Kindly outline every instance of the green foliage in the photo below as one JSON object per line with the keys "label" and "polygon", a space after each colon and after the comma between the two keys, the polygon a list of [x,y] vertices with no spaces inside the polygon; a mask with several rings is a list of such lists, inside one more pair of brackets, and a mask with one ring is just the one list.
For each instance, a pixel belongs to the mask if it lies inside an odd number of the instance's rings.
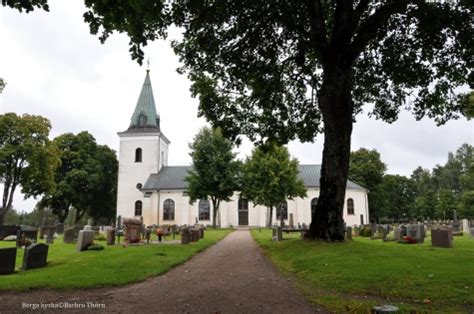
{"label": "green foliage", "polygon": [[380,217],[388,217],[398,219],[410,216],[415,198],[415,184],[411,179],[398,175],[385,175],[383,181],[379,186],[378,191],[380,199],[380,206],[378,209]]}
{"label": "green foliage", "polygon": [[362,185],[369,190],[368,199],[370,215],[372,218],[380,217],[377,210],[380,206],[381,199],[377,189],[382,182],[386,169],[386,165],[381,161],[379,153],[375,150],[370,150],[363,148],[361,148],[355,152],[351,152],[349,170],[349,178],[353,181]]}
{"label": "green foliage", "polygon": [[92,135],[85,131],[76,135],[69,133],[58,136],[54,141],[61,153],[61,165],[55,173],[56,189],[49,193],[45,194],[40,203],[40,207],[50,207],[62,223],[69,214],[70,207],[76,209],[75,224],[86,212],[97,221],[104,219],[103,223],[108,223],[115,215],[116,190],[118,163],[115,152],[106,146],[98,145]]}
{"label": "green foliage", "polygon": [[470,190],[472,191],[468,191],[464,192],[460,198],[458,205],[458,209],[459,211],[460,217],[468,219],[474,219],[474,190]]}
{"label": "green foliage", "polygon": [[28,13],[32,11],[36,8],[42,9],[46,11],[50,11],[49,10],[48,0],[2,0],[1,2],[2,6],[8,6],[15,9],[20,10],[18,11],[23,12],[24,9],[26,13]]}
{"label": "green foliage", "polygon": [[216,226],[216,216],[221,201],[229,201],[234,192],[238,189],[238,182],[239,164],[235,159],[235,155],[232,151],[233,146],[231,142],[224,138],[220,130],[207,128],[205,127],[199,131],[190,147],[193,164],[193,168],[185,179],[188,184],[187,188],[191,203],[201,199],[211,199],[213,211],[212,221],[214,229]]}
{"label": "green foliage", "polygon": [[287,199],[292,199],[296,197],[306,197],[306,188],[302,180],[298,178],[298,161],[295,159],[291,159],[288,151],[286,147],[273,144],[266,145],[257,147],[252,151],[252,155],[246,161],[243,166],[242,177],[242,196],[252,201],[256,205],[262,205],[268,207],[270,211],[268,225],[272,225],[272,210],[279,205],[287,202]]}
{"label": "green foliage", "polygon": [[59,163],[59,153],[56,146],[49,141],[48,137],[51,126],[49,121],[44,117],[26,114],[19,116],[14,113],[7,113],[0,116],[0,177],[3,177],[5,181],[4,185],[3,198],[0,210],[0,224],[2,224],[5,213],[12,208],[13,198],[16,189],[21,185],[21,190],[25,197],[35,196],[52,191],[55,187],[54,176],[54,172]]}

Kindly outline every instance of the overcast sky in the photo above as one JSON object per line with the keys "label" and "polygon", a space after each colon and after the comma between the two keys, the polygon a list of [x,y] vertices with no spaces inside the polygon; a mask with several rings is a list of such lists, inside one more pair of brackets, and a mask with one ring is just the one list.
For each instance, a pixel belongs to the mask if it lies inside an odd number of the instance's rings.
{"label": "overcast sky", "polygon": [[[38,114],[50,119],[52,126],[51,138],[66,132],[76,133],[85,130],[94,135],[98,143],[107,145],[117,151],[119,146],[119,139],[116,133],[128,127],[145,75],[145,68],[132,61],[128,52],[128,40],[126,36],[117,34],[110,37],[103,46],[95,36],[90,35],[88,27],[83,21],[82,15],[85,10],[81,1],[50,1],[50,12],[36,11],[29,14],[23,14],[8,8],[0,7],[0,76],[8,83],[0,97],[0,113],[8,112]],[[440,128],[431,120],[416,121],[409,113],[403,112],[397,122],[389,124],[369,118],[365,114],[358,116],[352,136],[352,150],[364,147],[379,151],[382,159],[388,166],[388,173],[408,175],[419,165],[430,169],[437,164],[445,164],[449,151],[454,151],[464,143],[474,144],[474,123],[463,119],[449,122]],[[189,164],[188,145],[199,128],[206,124],[205,120],[197,118],[198,101],[190,96],[189,88],[190,84],[186,77],[175,73],[179,63],[167,41],[151,43],[145,51],[146,58],[150,58],[150,73],[157,109],[161,117],[162,132],[171,140],[169,162],[173,165]],[[318,137],[314,143],[303,144],[296,142],[289,143],[290,153],[302,163],[321,163],[322,138]],[[19,194],[13,207],[29,210],[34,206],[34,201],[23,203]],[[250,152],[252,146],[248,143],[239,149],[241,159]],[[179,30],[171,30],[172,37],[179,38]]]}

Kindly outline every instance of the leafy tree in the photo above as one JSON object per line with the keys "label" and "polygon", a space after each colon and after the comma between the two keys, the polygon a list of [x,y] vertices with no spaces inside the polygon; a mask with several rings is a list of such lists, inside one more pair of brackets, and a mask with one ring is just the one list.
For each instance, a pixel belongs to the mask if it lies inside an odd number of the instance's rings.
{"label": "leafy tree", "polygon": [[464,192],[460,199],[458,206],[460,217],[467,219],[474,219],[474,190]]}
{"label": "leafy tree", "polygon": [[438,199],[435,210],[436,210],[436,217],[438,218],[449,219],[453,219],[453,211],[457,209],[456,208],[457,202],[455,193],[451,190],[440,190],[437,195],[437,199]]}
{"label": "leafy tree", "polygon": [[185,179],[188,184],[188,191],[191,203],[197,200],[210,198],[213,210],[212,221],[214,229],[216,226],[216,216],[219,211],[220,201],[229,201],[234,192],[238,189],[238,183],[237,179],[239,168],[239,164],[235,159],[235,155],[232,151],[233,146],[231,142],[223,137],[220,129],[211,129],[205,127],[196,135],[193,142],[190,146],[193,164],[193,168]]}
{"label": "leafy tree", "polygon": [[301,180],[298,176],[298,161],[295,159],[291,159],[287,148],[283,146],[272,144],[268,144],[257,147],[252,151],[252,155],[246,161],[243,166],[242,177],[242,196],[250,200],[256,205],[262,205],[269,208],[269,213],[268,226],[272,226],[272,221],[273,209],[293,198],[306,196],[306,188]]}
{"label": "leafy tree", "polygon": [[380,206],[379,204],[381,200],[378,191],[378,187],[383,181],[383,177],[386,170],[386,165],[381,161],[379,153],[375,150],[369,150],[361,147],[358,151],[351,152],[350,158],[349,175],[350,179],[364,186],[369,189],[368,199],[370,214],[371,217],[379,217],[377,210]]}
{"label": "leafy tree", "polygon": [[50,122],[44,117],[26,114],[19,116],[14,113],[7,113],[0,116],[0,177],[4,177],[3,196],[0,212],[0,225],[3,224],[4,215],[12,208],[14,194],[17,188],[21,185],[21,190],[25,197],[37,196],[43,193],[48,193],[54,189],[54,171],[59,163],[59,154],[57,148],[48,139],[49,132],[51,127]]}
{"label": "leafy tree", "polygon": [[[174,47],[185,66],[180,71],[187,72],[192,82],[192,94],[200,99],[199,114],[204,116],[216,127],[221,127],[225,135],[234,138],[243,133],[258,141],[274,140],[284,143],[297,137],[303,141],[312,141],[319,132],[325,134],[318,209],[310,228],[310,236],[327,240],[343,240],[343,207],[349,166],[350,144],[353,123],[363,104],[371,104],[371,115],[388,122],[396,121],[400,108],[409,108],[418,120],[428,115],[440,124],[468,113],[469,96],[458,92],[460,87],[473,84],[473,66],[472,5],[470,0],[449,1],[395,0],[322,1],[318,0],[265,2],[249,0],[231,1],[143,1],[121,0],[113,5],[104,0],[84,0],[88,10],[84,15],[92,34],[98,34],[103,43],[113,31],[124,32],[130,37],[131,55],[141,63],[144,56],[142,49],[148,42],[165,37],[168,26],[174,24],[184,29],[183,41],[174,43]],[[39,1],[6,0],[3,5],[12,3],[18,6]]]}
{"label": "leafy tree", "polygon": [[50,207],[62,224],[68,215],[71,208],[75,208],[75,222],[77,223],[83,215],[87,213],[97,219],[101,218],[110,219],[115,215],[116,190],[118,162],[114,151],[107,147],[98,145],[92,135],[85,131],[76,135],[69,133],[58,136],[54,140],[61,153],[61,165],[55,172],[56,189],[43,197],[40,203],[40,207]]}
{"label": "leafy tree", "polygon": [[381,198],[379,213],[380,217],[385,217],[398,219],[412,216],[412,210],[415,199],[415,184],[411,179],[398,175],[385,175],[382,182],[379,187]]}

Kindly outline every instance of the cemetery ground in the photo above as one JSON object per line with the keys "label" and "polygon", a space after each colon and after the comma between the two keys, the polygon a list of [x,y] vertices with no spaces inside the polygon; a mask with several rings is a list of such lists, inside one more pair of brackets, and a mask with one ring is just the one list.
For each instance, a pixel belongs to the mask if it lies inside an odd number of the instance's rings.
{"label": "cemetery ground", "polygon": [[271,242],[271,229],[253,229],[252,234],[257,243],[263,248],[267,257],[281,270],[295,280],[296,284],[312,302],[318,306],[337,312],[366,312],[376,305],[388,304],[397,306],[404,312],[413,311],[474,312],[474,238],[468,236],[454,237],[453,248],[442,248],[432,247],[429,238],[422,244],[403,244],[355,236],[351,242],[330,244],[324,242],[302,241],[299,234],[283,234],[284,240],[279,242]]}
{"label": "cemetery ground", "polygon": [[[170,244],[145,244],[137,246],[131,245],[125,248],[121,245],[106,246],[105,241],[93,241],[104,246],[105,250],[76,252],[76,243],[64,244],[61,238],[55,239],[54,244],[50,245],[48,257],[48,263],[46,267],[24,271],[19,270],[22,264],[24,249],[17,249],[16,268],[17,272],[13,274],[0,276],[0,291],[5,290],[25,290],[41,288],[61,289],[86,288],[108,286],[119,286],[139,281],[165,273],[171,268],[186,261],[199,252],[214,244],[226,236],[232,230],[228,229],[207,230],[205,238],[188,245]],[[15,247],[15,242],[0,241],[0,248]],[[38,243],[44,243],[43,239]],[[171,235],[166,238],[171,239]]]}

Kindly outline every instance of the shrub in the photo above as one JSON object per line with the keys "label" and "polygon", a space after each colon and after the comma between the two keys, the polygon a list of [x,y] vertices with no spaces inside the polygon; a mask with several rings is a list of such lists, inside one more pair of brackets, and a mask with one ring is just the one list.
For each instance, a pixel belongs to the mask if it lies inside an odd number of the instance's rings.
{"label": "shrub", "polygon": [[99,233],[95,235],[94,239],[98,241],[106,241],[106,235],[103,233]]}

